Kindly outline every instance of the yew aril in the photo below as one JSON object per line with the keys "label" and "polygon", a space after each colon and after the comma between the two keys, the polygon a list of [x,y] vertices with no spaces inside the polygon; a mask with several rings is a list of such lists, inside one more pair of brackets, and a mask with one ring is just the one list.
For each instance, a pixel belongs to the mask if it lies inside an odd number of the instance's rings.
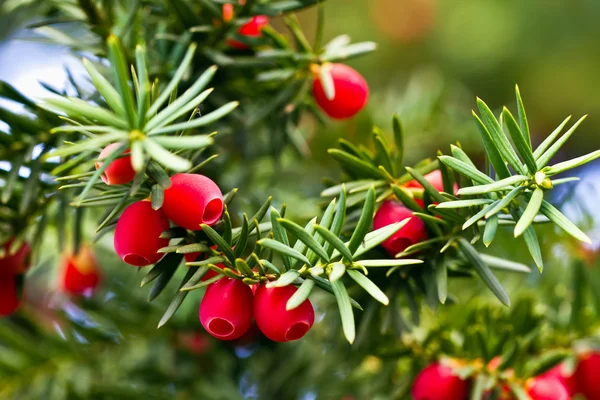
{"label": "yew aril", "polygon": [[223,278],[208,286],[200,305],[199,314],[200,321],[207,332],[216,338],[223,340],[231,340],[238,339],[246,333],[252,324],[253,312],[252,302],[253,298],[252,290],[240,280],[227,278]]}
{"label": "yew aril", "polygon": [[289,299],[297,290],[296,286],[290,285],[283,287],[277,287],[269,288],[264,284],[257,287],[254,297],[254,311],[256,323],[261,332],[268,338],[277,342],[285,342],[300,339],[310,330],[314,322],[314,310],[309,300],[305,300],[301,305],[294,309],[290,310],[286,310],[286,304]]}
{"label": "yew aril", "polygon": [[91,249],[87,246],[82,246],[77,254],[64,254],[62,260],[60,283],[61,287],[64,292],[73,295],[86,295],[91,294],[94,289],[98,286],[101,280],[101,276],[99,267]]}
{"label": "yew aril", "polygon": [[164,200],[162,209],[169,219],[179,226],[191,230],[200,230],[200,224],[213,225],[218,221],[222,214],[224,206],[222,193],[218,186],[210,179],[205,176],[197,174],[189,174],[182,173],[174,175],[171,179],[172,185],[164,191]]}
{"label": "yew aril", "polygon": [[413,384],[412,391],[413,400],[466,400],[468,396],[469,386],[468,382],[462,379],[456,375],[451,367],[440,363],[434,363],[423,369],[417,376]]}
{"label": "yew aril", "polygon": [[140,267],[156,263],[163,255],[157,252],[159,249],[168,245],[169,240],[160,238],[161,233],[168,229],[170,225],[165,213],[161,210],[154,210],[149,201],[138,201],[130,205],[124,210],[117,223],[114,238],[114,245],[116,253],[121,257],[123,261],[131,265]]}
{"label": "yew aril", "polygon": [[[131,156],[127,154],[131,151],[127,150],[124,155],[114,159],[101,175],[102,181],[108,185],[126,184],[133,180],[135,176],[135,172],[131,164]],[[122,145],[119,143],[112,143],[105,147],[101,152],[95,165],[96,169],[98,169],[103,165],[103,161]]]}
{"label": "yew aril", "polygon": [[321,81],[319,75],[316,75],[312,88],[314,99],[321,109],[330,117],[336,119],[346,119],[351,117],[363,109],[368,100],[369,90],[367,83],[363,77],[354,69],[344,64],[334,63],[324,65],[319,68],[329,68],[329,72],[332,78],[335,93],[333,99],[328,99]]}
{"label": "yew aril", "polygon": [[393,235],[382,243],[382,245],[392,257],[414,244],[418,243],[427,239],[427,233],[425,224],[421,219],[413,215],[412,211],[396,200],[388,200],[383,203],[374,216],[373,225],[374,230],[402,221],[409,218],[409,221]]}

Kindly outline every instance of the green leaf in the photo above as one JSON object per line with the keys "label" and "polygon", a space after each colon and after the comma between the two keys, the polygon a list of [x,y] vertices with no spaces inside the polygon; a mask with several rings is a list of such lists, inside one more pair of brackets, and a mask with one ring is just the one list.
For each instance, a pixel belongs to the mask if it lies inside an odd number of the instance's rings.
{"label": "green leaf", "polygon": [[331,283],[331,287],[337,301],[341,318],[343,331],[346,338],[351,345],[354,342],[355,336],[355,328],[354,317],[348,294],[346,289],[342,282],[339,280]]}
{"label": "green leaf", "polygon": [[209,238],[219,249],[232,264],[235,265],[236,258],[235,254],[228,243],[211,227],[205,224],[199,224],[202,230]]}
{"label": "green leaf", "polygon": [[169,125],[154,129],[148,132],[148,135],[154,135],[179,131],[183,131],[208,125],[218,120],[233,111],[239,104],[237,101],[232,101],[205,115],[195,119],[185,122]]}
{"label": "green leaf", "polygon": [[555,175],[577,167],[583,165],[600,157],[600,149],[583,156],[578,157],[574,159],[559,163],[549,167],[544,168],[543,172],[549,176]]}
{"label": "green leaf", "polygon": [[243,221],[242,226],[235,245],[234,253],[238,258],[242,255],[246,248],[248,242],[249,232],[249,225],[247,216],[244,212],[243,217]]}
{"label": "green leaf", "polygon": [[531,152],[532,148],[529,127],[526,114],[525,109],[523,102],[518,85],[515,86],[516,99],[518,110],[519,122],[520,130],[522,133],[530,152]]}
{"label": "green leaf", "polygon": [[150,93],[151,89],[147,67],[146,62],[146,48],[142,45],[138,44],[135,49],[136,67],[138,75],[138,90],[139,92],[137,100],[138,101],[137,110],[138,117],[137,124],[138,127],[143,128],[147,117],[146,112],[150,104]]}
{"label": "green leaf", "polygon": [[286,272],[279,277],[276,281],[269,282],[267,285],[268,288],[280,287],[284,287],[289,285],[293,283],[294,281],[300,277],[300,273],[296,270],[291,269]]}
{"label": "green leaf", "polygon": [[335,214],[330,230],[335,236],[339,237],[341,233],[345,221],[346,213],[346,191],[345,186],[342,185],[342,189],[338,198]]}
{"label": "green leaf", "polygon": [[326,242],[330,244],[332,248],[336,250],[348,261],[352,261],[352,253],[346,246],[342,240],[336,236],[331,232],[323,227],[319,225],[314,225],[314,229],[324,238]]}
{"label": "green leaf", "polygon": [[267,239],[262,239],[257,242],[260,245],[275,251],[283,255],[286,255],[290,257],[300,261],[306,264],[311,265],[308,259],[301,253],[286,245],[275,240],[266,238]]}
{"label": "green leaf", "polygon": [[168,189],[172,183],[170,178],[166,171],[155,161],[150,161],[147,166],[146,171],[149,177],[150,177],[159,184],[164,188],[162,189]]}
{"label": "green leaf", "polygon": [[170,82],[168,84],[159,96],[153,103],[147,112],[147,115],[152,115],[156,114],[162,105],[169,99],[171,92],[177,88],[183,76],[188,69],[191,63],[196,49],[196,46],[193,42],[189,47],[184,57]]}
{"label": "green leaf", "polygon": [[482,120],[490,134],[492,139],[503,159],[506,160],[511,167],[520,174],[525,174],[526,171],[519,159],[497,120],[492,112],[486,104],[482,100],[478,98],[477,103],[480,112],[482,116]]}
{"label": "green leaf", "polygon": [[488,184],[494,182],[493,179],[483,173],[472,166],[456,158],[449,156],[438,156],[439,160],[447,166],[455,171],[479,184]]}
{"label": "green leaf", "polygon": [[376,179],[383,179],[387,180],[387,176],[378,169],[373,166],[365,161],[344,151],[336,149],[329,149],[328,153],[343,166],[347,168],[352,171],[356,172],[362,176],[368,177]]}
{"label": "green leaf", "polygon": [[570,137],[581,123],[586,119],[587,115],[584,115],[561,137],[540,156],[536,159],[538,168],[544,168],[547,164],[554,156]]}
{"label": "green leaf", "polygon": [[467,187],[459,189],[458,194],[462,196],[471,195],[477,195],[506,190],[512,190],[514,185],[519,184],[528,180],[529,180],[529,177],[524,175],[515,175],[489,184]]}
{"label": "green leaf", "polygon": [[345,60],[356,57],[375,51],[377,47],[376,43],[372,42],[360,42],[347,45],[334,51],[327,51],[321,58],[325,61],[334,61]]}
{"label": "green leaf", "polygon": [[313,251],[323,260],[328,263],[329,261],[329,256],[323,246],[316,241],[311,234],[306,231],[300,226],[292,221],[282,218],[276,220],[287,230],[291,232],[295,236],[309,248]]}
{"label": "green leaf", "polygon": [[448,201],[437,205],[436,206],[437,209],[448,209],[465,208],[473,206],[477,206],[489,204],[494,201],[490,199],[469,199],[467,200]]}
{"label": "green leaf", "polygon": [[[278,219],[280,219],[280,214],[275,208],[271,207],[270,212],[271,221],[272,225],[272,231],[276,240],[281,243],[287,247],[289,247],[289,239],[287,233],[283,227],[279,224]],[[286,270],[293,268],[293,263],[291,258],[285,255],[281,255]]]}
{"label": "green leaf", "polygon": [[331,74],[331,68],[332,64],[326,63],[319,68],[319,79],[324,91],[327,100],[332,101],[335,97],[335,88],[332,75]]}
{"label": "green leaf", "polygon": [[292,310],[300,306],[309,296],[312,290],[315,285],[315,281],[310,279],[306,279],[300,286],[296,292],[289,298],[286,304],[286,311]]}
{"label": "green leaf", "polygon": [[365,201],[360,218],[355,228],[347,247],[354,254],[365,239],[365,235],[371,230],[375,208],[375,197],[376,197],[374,188],[370,188],[368,192]]}
{"label": "green leaf", "polygon": [[428,181],[426,180],[424,176],[414,169],[406,166],[406,169],[411,176],[418,182],[431,197],[435,201],[442,203],[447,201],[447,199],[441,195],[437,189]]}
{"label": "green leaf", "polygon": [[379,166],[381,166],[393,176],[397,175],[396,174],[396,165],[392,161],[392,155],[390,152],[390,147],[387,143],[383,135],[379,129],[375,127],[373,130],[373,138],[375,146],[376,154],[376,160]]}
{"label": "green leaf", "polygon": [[133,94],[129,85],[129,78],[128,67],[126,62],[126,58],[121,47],[121,44],[118,38],[114,35],[110,35],[107,40],[108,54],[115,73],[115,77],[118,84],[119,92],[121,99],[123,108],[127,117],[129,123],[129,127],[136,127],[137,121],[136,110],[133,99]]}
{"label": "green leaf", "polygon": [[121,98],[118,92],[102,74],[101,75],[90,60],[84,58],[82,61],[85,68],[90,76],[95,87],[105,100],[111,109],[122,117],[127,117],[122,102]]}
{"label": "green leaf", "polygon": [[539,145],[533,153],[535,159],[538,160],[542,154],[546,151],[558,136],[559,136],[563,129],[570,120],[572,116],[568,116],[570,117],[565,118],[561,124]]}
{"label": "green leaf", "polygon": [[[209,251],[210,247],[205,244],[201,243],[194,243],[192,244],[185,245],[179,246],[176,250],[176,252],[182,254],[186,254],[200,252],[204,253]],[[224,261],[224,260],[220,261],[211,261],[210,263],[216,264],[217,263]],[[216,257],[211,257],[214,258]]]}
{"label": "green leaf", "polygon": [[508,383],[508,384],[511,391],[515,396],[517,400],[530,400],[531,398],[526,392],[522,386],[517,383],[513,382]]}
{"label": "green leaf", "polygon": [[502,114],[510,135],[517,151],[525,163],[530,174],[534,175],[537,171],[537,165],[531,149],[531,145],[526,138],[517,124],[513,116],[505,106]]}
{"label": "green leaf", "polygon": [[150,290],[148,296],[148,301],[150,302],[154,300],[158,295],[160,295],[174,274],[181,261],[184,256],[176,253],[169,253],[164,256],[158,263],[155,267],[161,264],[161,272],[156,281]]}
{"label": "green leaf", "polygon": [[5,185],[2,191],[1,202],[5,204],[9,201],[11,197],[17,181],[19,176],[19,171],[22,163],[22,159],[13,159],[10,163],[11,169],[6,180]]}
{"label": "green leaf", "polygon": [[448,273],[446,264],[442,262],[442,263],[437,264],[435,268],[435,272],[437,287],[438,298],[441,304],[445,304],[447,299],[448,293],[447,283],[448,277]]}
{"label": "green leaf", "polygon": [[497,298],[506,306],[510,306],[510,299],[505,290],[491,271],[488,265],[484,261],[474,247],[464,238],[459,238],[457,241],[458,245],[464,255],[483,281]]}
{"label": "green leaf", "polygon": [[158,184],[154,184],[152,187],[151,192],[151,204],[153,209],[156,210],[160,209],[162,207],[164,200],[164,192],[162,187]]}
{"label": "green leaf", "polygon": [[127,139],[127,133],[123,131],[114,131],[89,139],[81,140],[75,144],[69,145],[65,145],[45,154],[44,159],[47,159],[53,157],[64,157],[80,153],[87,150],[98,149],[110,143],[122,141]]}
{"label": "green leaf", "polygon": [[548,202],[544,200],[541,205],[540,209],[541,213],[547,217],[563,230],[576,239],[586,243],[592,244],[591,239],[563,214],[561,212]]}
{"label": "green leaf", "polygon": [[181,172],[185,171],[191,168],[192,164],[190,160],[181,157],[168,151],[159,144],[152,139],[148,138],[143,141],[145,149],[149,153],[151,157],[166,167],[174,171]]}
{"label": "green leaf", "polygon": [[514,199],[522,192],[526,189],[524,186],[518,186],[513,189],[506,195],[500,200],[495,202],[493,207],[489,208],[485,214],[485,218],[490,218],[499,212],[503,209],[509,206],[513,199]]}
{"label": "green leaf", "polygon": [[532,195],[526,208],[520,219],[518,221],[515,227],[514,232],[514,237],[520,236],[532,223],[534,219],[537,215],[540,209],[543,199],[544,191],[540,188],[536,188]]}
{"label": "green leaf", "polygon": [[330,282],[334,282],[342,278],[346,271],[346,267],[343,263],[339,262],[337,262],[332,264],[331,272],[330,272],[328,277]]}
{"label": "green leaf", "polygon": [[156,136],[151,139],[165,148],[172,149],[198,149],[206,147],[211,145],[215,142],[212,137],[208,135],[198,135],[194,136]]}
{"label": "green leaf", "polygon": [[363,274],[358,271],[354,270],[347,270],[347,273],[350,277],[352,279],[375,299],[381,303],[385,305],[389,305],[389,300],[387,296],[374,283]]}
{"label": "green leaf", "polygon": [[52,112],[66,113],[69,117],[79,119],[83,118],[105,125],[108,127],[114,127],[118,129],[128,129],[127,122],[115,113],[101,107],[93,105],[80,99],[72,97],[60,97],[56,97],[46,98],[39,106]]}
{"label": "green leaf", "polygon": [[482,374],[478,374],[475,378],[472,386],[469,399],[472,400],[481,400],[484,398],[484,394],[486,383],[486,375]]}
{"label": "green leaf", "polygon": [[480,257],[492,268],[508,271],[515,272],[530,273],[531,269],[523,264],[489,255],[480,253]]}
{"label": "green leaf", "polygon": [[145,166],[144,147],[143,142],[139,141],[135,141],[131,143],[131,163],[134,171],[139,172],[143,170]]}
{"label": "green leaf", "polygon": [[[532,225],[531,225],[524,231],[523,238],[534,261],[540,272],[544,271],[543,270],[543,261],[539,244],[536,233]],[[511,213],[515,221],[519,220],[522,215],[520,209],[513,209]]]}
{"label": "green leaf", "polygon": [[[300,240],[296,240],[293,249],[301,253],[306,255],[308,259],[311,264],[317,261],[317,257],[315,253],[308,250],[306,245]],[[317,217],[314,218],[308,222],[304,228],[305,231],[312,237],[314,233],[314,229],[313,227],[317,220]]]}
{"label": "green leaf", "polygon": [[483,237],[483,243],[487,248],[492,243],[498,228],[498,215],[494,215],[490,217],[486,220],[486,222]]}
{"label": "green leaf", "polygon": [[[185,299],[188,293],[187,291],[182,291],[178,290],[177,294],[175,296],[169,305],[163,316],[161,318],[158,324],[157,328],[159,328],[166,324],[176,312],[179,308]],[[197,267],[189,268],[179,287],[179,290],[192,279],[198,269]]]}
{"label": "green leaf", "polygon": [[418,259],[366,259],[357,261],[355,263],[368,268],[377,267],[385,267],[402,266],[420,264],[425,261]]}
{"label": "green leaf", "polygon": [[212,79],[217,70],[217,66],[210,66],[196,81],[196,82],[178,98],[161,111],[150,120],[147,123],[144,127],[145,131],[151,131],[157,128],[163,127],[183,115],[190,112],[200,104],[212,93],[213,89],[208,89],[200,93]]}
{"label": "green leaf", "polygon": [[392,123],[393,129],[394,138],[396,149],[396,154],[395,152],[397,170],[401,169],[403,165],[404,141],[402,124],[398,115],[394,114]]}
{"label": "green leaf", "polygon": [[511,176],[510,172],[503,158],[488,129],[474,111],[472,114],[476,123],[483,141],[487,156],[493,167],[496,172],[497,177],[502,178],[502,179]]}

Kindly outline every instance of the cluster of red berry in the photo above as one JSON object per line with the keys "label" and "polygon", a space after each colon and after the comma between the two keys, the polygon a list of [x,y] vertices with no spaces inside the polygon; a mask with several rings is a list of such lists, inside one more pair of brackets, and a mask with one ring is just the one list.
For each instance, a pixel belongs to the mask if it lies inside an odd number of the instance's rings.
{"label": "cluster of red berry", "polygon": [[[600,383],[596,376],[600,368],[600,352],[592,352],[580,356],[575,371],[569,374],[564,363],[558,365],[544,373],[526,380],[523,385],[528,396],[533,400],[568,400],[579,394],[590,400],[600,399]],[[412,392],[413,400],[465,400],[469,398],[470,381],[459,378],[450,364],[438,362],[425,367],[418,375],[413,383]],[[501,383],[501,393],[499,399],[504,400],[514,400],[507,383]],[[497,370],[501,362],[500,357],[494,357],[487,366],[487,370],[492,373]],[[507,382],[513,379],[514,372],[510,369],[505,371],[505,381]],[[484,398],[490,398],[492,389],[490,389],[484,393]],[[460,361],[450,360],[456,364],[460,365]]]}
{"label": "cluster of red berry", "polygon": [[[388,239],[381,244],[392,257],[401,252],[410,246],[428,239],[425,223],[418,217],[414,216],[412,211],[397,200],[391,199],[385,201],[378,210],[374,217],[373,224],[373,228],[376,230],[395,223],[402,221],[407,218],[411,218],[404,226]],[[425,175],[425,178],[437,191],[443,191],[443,183],[441,171],[437,170]],[[414,192],[423,192],[423,188],[416,180],[412,180],[404,186]],[[415,197],[415,202],[423,208],[424,204],[422,199]],[[454,192],[458,192],[458,187],[455,183]]]}
{"label": "cluster of red berry", "polygon": [[[212,226],[219,220],[223,211],[223,197],[220,189],[213,181],[203,175],[179,173],[171,177],[171,186],[165,189],[163,205],[158,211],[152,208],[150,201],[144,200],[133,203],[124,210],[116,225],[114,243],[117,254],[128,264],[140,267],[155,263],[163,256],[157,250],[168,245],[169,239],[160,238],[161,233],[168,229],[171,221],[176,225],[189,230],[200,230],[200,223]],[[311,303],[307,300],[294,310],[286,310],[287,300],[298,290],[293,286],[278,288],[268,288],[265,284],[251,288],[240,280],[228,278],[223,278],[209,285],[200,306],[199,316],[203,326],[212,336],[224,340],[238,339],[248,331],[254,318],[258,327],[267,338],[280,342],[299,339],[311,328],[314,321],[314,312]],[[102,180],[108,184],[126,183],[132,180],[134,175],[129,154],[114,161],[105,171]],[[97,169],[101,164],[101,160],[109,156],[116,146],[110,144],[101,154]],[[190,262],[196,260],[200,253],[190,253],[185,255],[186,261]],[[204,281],[217,275],[212,269],[203,277]]]}
{"label": "cluster of red berry", "polygon": [[20,301],[20,297],[18,291],[17,278],[25,272],[29,268],[30,248],[26,242],[22,242],[19,246],[16,251],[10,252],[15,239],[12,238],[2,245],[2,250],[3,254],[0,258],[0,316],[6,316],[11,314],[19,307]]}
{"label": "cluster of red berry", "polygon": [[[338,63],[326,63],[321,66],[314,68],[315,76],[312,89],[314,99],[325,114],[334,119],[345,119],[350,118],[360,111],[366,104],[368,99],[369,91],[367,83],[363,77],[354,69],[346,65]],[[237,34],[243,36],[257,38],[261,36],[261,30],[268,25],[268,17],[263,15],[256,15],[248,22],[239,28]],[[332,98],[328,98],[318,73],[319,68],[328,68],[332,81],[334,89],[334,94]],[[223,4],[223,17],[224,21],[229,22],[233,17],[233,6],[229,3]],[[244,50],[248,48],[246,44],[234,39],[228,39],[227,44],[234,48]]]}

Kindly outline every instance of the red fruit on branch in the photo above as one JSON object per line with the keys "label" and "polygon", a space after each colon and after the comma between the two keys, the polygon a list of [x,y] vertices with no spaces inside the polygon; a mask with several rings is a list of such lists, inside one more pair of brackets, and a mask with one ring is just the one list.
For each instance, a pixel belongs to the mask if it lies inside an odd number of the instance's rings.
{"label": "red fruit on branch", "polygon": [[[261,37],[261,31],[264,27],[268,25],[268,17],[264,15],[256,15],[248,22],[242,26],[240,28],[237,33],[240,35],[250,37]],[[237,40],[232,39],[228,39],[227,44],[235,48],[244,50],[248,48],[247,45]],[[226,18],[225,7],[224,9],[224,19]]]}
{"label": "red fruit on branch", "polygon": [[234,9],[232,4],[230,3],[224,3],[222,7],[223,22],[229,22],[233,19],[234,13]]}
{"label": "red fruit on branch", "polygon": [[0,259],[0,279],[8,279],[7,275],[11,277],[14,275],[20,274],[24,272],[28,269],[30,262],[29,258],[30,252],[30,247],[26,242],[22,242],[16,251],[11,254],[10,249],[14,241],[14,237],[5,242],[2,246],[4,254]]}
{"label": "red fruit on branch", "polygon": [[169,222],[165,214],[162,210],[153,210],[149,201],[139,201],[132,204],[125,209],[118,221],[115,229],[114,242],[115,251],[128,264],[140,267],[155,263],[163,256],[157,252],[159,249],[168,245],[169,239],[160,239],[160,234],[169,228]]}
{"label": "red fruit on branch", "polygon": [[220,189],[212,180],[202,175],[196,174],[187,174],[182,173],[174,175],[171,179],[172,185],[164,191],[164,200],[162,209],[169,219],[179,226],[191,230],[200,230],[200,224],[206,224],[211,226],[217,222],[221,216],[223,211],[223,197]]}
{"label": "red fruit on branch", "polygon": [[570,396],[574,396],[575,394],[579,392],[578,387],[577,379],[575,374],[569,374],[566,370],[566,365],[563,363],[557,365],[540,376],[541,377],[551,377],[557,379],[564,385],[568,392]]}
{"label": "red fruit on branch", "polygon": [[597,378],[600,371],[600,352],[595,352],[586,355],[581,358],[578,364],[576,372],[576,377],[579,390],[588,400],[600,399],[600,380]]}
{"label": "red fruit on branch", "polygon": [[[125,184],[133,180],[135,176],[135,172],[131,164],[131,156],[125,155],[113,160],[101,175],[102,181],[108,185]],[[119,143],[112,143],[105,147],[101,152],[95,165],[96,169],[99,169],[103,164],[103,160],[110,156],[110,155],[122,145]],[[124,154],[127,154],[131,151],[127,150]]]}
{"label": "red fruit on branch", "polygon": [[424,222],[419,218],[414,216],[411,210],[404,206],[399,202],[395,200],[387,200],[381,206],[374,216],[373,225],[374,229],[376,230],[400,221],[410,218],[410,220],[392,236],[382,243],[382,245],[392,257],[403,251],[408,247],[414,244],[418,243],[427,239],[427,232]]}
{"label": "red fruit on branch", "polygon": [[566,387],[562,384],[560,380],[550,376],[540,376],[529,379],[526,383],[526,391],[532,400],[570,400],[571,398]]}
{"label": "red fruit on branch", "polygon": [[362,109],[366,105],[369,93],[369,89],[366,81],[356,70],[344,64],[335,63],[333,64],[325,64],[319,68],[329,68],[335,91],[333,99],[328,99],[319,76],[317,75],[313,83],[313,95],[317,104],[330,117],[336,119],[344,119],[352,117]]}
{"label": "red fruit on branch", "polygon": [[291,285],[281,287],[267,288],[266,285],[260,285],[256,290],[254,297],[254,311],[256,323],[261,332],[269,339],[278,342],[285,342],[300,339],[310,330],[314,322],[314,310],[309,300],[305,300],[299,307],[291,310],[286,310],[286,304],[289,299],[298,289]]}
{"label": "red fruit on branch", "polygon": [[413,400],[466,400],[468,395],[469,386],[468,382],[457,376],[450,367],[439,363],[435,363],[428,366],[418,374],[413,384],[412,391]]}
{"label": "red fruit on branch", "polygon": [[251,288],[239,280],[227,278],[222,278],[208,287],[201,302],[199,312],[199,317],[202,324],[208,333],[217,338],[223,340],[232,340],[237,339],[244,335],[251,325],[253,316],[252,303],[253,297]]}
{"label": "red fruit on branch", "polygon": [[[424,177],[434,188],[440,192],[444,191],[442,174],[440,170],[436,170],[424,176]],[[417,180],[412,180],[404,185],[408,188],[423,189],[423,187]],[[417,198],[414,199],[422,208],[424,205],[424,200]],[[458,186],[455,182],[453,188],[453,193],[451,194],[456,194],[458,191]]]}
{"label": "red fruit on branch", "polygon": [[88,246],[82,246],[76,255],[70,254],[64,254],[62,261],[60,283],[62,290],[68,294],[79,295],[89,294],[100,284],[101,276],[97,262],[91,250]]}
{"label": "red fruit on branch", "polygon": [[12,276],[0,276],[0,316],[7,316],[15,312],[19,308],[20,302],[17,286],[16,277]]}

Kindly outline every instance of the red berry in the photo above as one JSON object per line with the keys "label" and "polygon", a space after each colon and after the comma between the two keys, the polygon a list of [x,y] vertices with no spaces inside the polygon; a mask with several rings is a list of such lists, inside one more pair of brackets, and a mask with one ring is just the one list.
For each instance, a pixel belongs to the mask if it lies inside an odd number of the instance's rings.
{"label": "red berry", "polygon": [[330,73],[332,77],[335,91],[334,99],[330,100],[327,97],[319,77],[316,77],[313,84],[313,95],[316,102],[324,112],[332,118],[337,119],[344,119],[352,117],[362,109],[367,103],[369,92],[368,85],[362,76],[355,70],[347,65],[335,63],[333,64],[325,64],[320,68],[330,68]]}
{"label": "red berry", "polygon": [[228,22],[229,22],[233,19],[234,11],[233,5],[230,3],[227,3],[223,4],[222,9],[223,21]]}
{"label": "red berry", "polygon": [[448,366],[439,363],[435,363],[428,366],[419,373],[413,384],[412,390],[413,400],[460,400],[467,399],[469,386],[468,382],[455,375],[452,369]]}
{"label": "red berry", "polygon": [[169,228],[169,222],[165,214],[162,210],[153,210],[149,201],[139,201],[132,204],[125,209],[118,221],[116,226],[114,238],[114,246],[118,255],[128,264],[140,267],[155,263],[163,256],[157,252],[159,249],[168,245],[169,239],[160,239],[160,234]]}
{"label": "red berry", "polygon": [[[424,176],[424,177],[434,188],[440,192],[444,191],[442,174],[440,170],[436,170]],[[423,189],[423,186],[419,182],[415,180],[410,180],[405,186],[408,188],[412,188]],[[423,200],[415,198],[415,200],[421,207],[425,206]],[[453,194],[456,194],[458,191],[458,186],[455,182],[454,187]]]}
{"label": "red berry", "polygon": [[576,378],[580,392],[589,400],[593,400],[600,399],[600,381],[598,378],[598,374],[600,370],[600,352],[596,352],[586,355],[580,359],[576,372]]}
{"label": "red berry", "polygon": [[239,338],[245,334],[251,326],[253,316],[252,303],[253,297],[251,288],[239,280],[227,278],[222,278],[208,287],[201,302],[199,312],[199,317],[202,324],[209,334],[221,340],[233,340]]}
{"label": "red berry", "polygon": [[[135,176],[135,172],[131,164],[131,157],[127,155],[119,157],[111,162],[109,166],[105,169],[101,176],[103,182],[109,185],[125,184],[133,180]],[[96,169],[99,169],[103,164],[102,160],[106,159],[112,152],[118,149],[122,145],[119,143],[112,143],[105,147],[101,152],[95,165]],[[128,154],[131,151],[127,150],[124,154]]]}
{"label": "red berry", "polygon": [[62,289],[67,293],[74,295],[81,295],[91,293],[97,287],[100,282],[101,278],[98,266],[95,258],[91,250],[88,246],[82,246],[77,255],[69,254],[64,256],[62,262],[62,268],[60,282]]}
{"label": "red berry", "polygon": [[223,211],[223,197],[220,189],[212,180],[202,175],[196,174],[187,174],[181,173],[174,175],[171,179],[172,185],[164,191],[164,200],[162,209],[170,220],[181,227],[192,230],[200,230],[200,224],[206,224],[211,226],[219,220]]}
{"label": "red berry", "polygon": [[414,244],[418,243],[427,239],[427,234],[425,224],[420,218],[413,216],[412,211],[404,206],[400,202],[393,200],[387,200],[381,206],[374,216],[373,227],[376,230],[408,218],[411,218],[403,227],[388,239],[381,244],[388,252],[392,257],[403,251],[408,247]]}
{"label": "red berry", "polygon": [[[243,36],[254,37],[260,37],[262,28],[268,25],[268,17],[263,15],[258,15],[253,17],[250,21],[245,24],[238,30],[238,34]],[[232,39],[228,39],[227,42],[230,46],[239,49],[246,49],[249,47],[247,45],[237,40]],[[225,19],[225,12],[224,17]]]}
{"label": "red berry", "polygon": [[269,288],[265,285],[260,285],[256,290],[254,297],[254,311],[256,323],[263,334],[268,338],[277,342],[285,342],[300,339],[309,331],[314,322],[314,311],[312,305],[308,299],[303,302],[299,307],[291,310],[286,310],[286,304],[289,299],[298,289],[291,285],[280,287]]}
{"label": "red berry", "polygon": [[541,376],[532,378],[527,381],[526,386],[527,393],[531,398],[533,400],[570,400],[571,398],[566,387],[557,379],[554,376]]}
{"label": "red berry", "polygon": [[20,304],[20,300],[18,294],[16,278],[13,276],[0,276],[0,316],[7,316],[11,314],[16,311]]}
{"label": "red berry", "polygon": [[579,392],[578,387],[576,376],[575,374],[567,374],[565,363],[562,363],[557,365],[540,376],[541,377],[551,377],[559,380],[565,387],[570,395],[573,396]]}
{"label": "red berry", "polygon": [[29,263],[30,247],[26,242],[22,242],[18,249],[13,253],[9,254],[14,238],[11,238],[2,245],[5,254],[0,259],[0,279],[5,279],[1,276],[9,275],[10,276],[19,274],[24,272],[28,269],[30,262]]}

